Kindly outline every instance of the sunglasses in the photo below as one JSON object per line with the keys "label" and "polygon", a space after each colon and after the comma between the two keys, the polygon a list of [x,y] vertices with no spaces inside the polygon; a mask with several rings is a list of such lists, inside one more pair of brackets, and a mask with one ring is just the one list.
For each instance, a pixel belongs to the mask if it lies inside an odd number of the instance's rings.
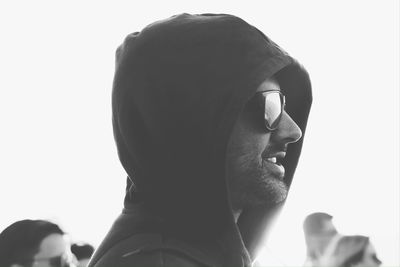
{"label": "sunglasses", "polygon": [[248,102],[245,109],[255,114],[255,116],[258,117],[262,114],[264,114],[263,117],[265,127],[268,131],[272,131],[276,130],[278,126],[282,116],[285,106],[285,96],[278,90],[273,90],[271,91],[257,92],[252,99]]}

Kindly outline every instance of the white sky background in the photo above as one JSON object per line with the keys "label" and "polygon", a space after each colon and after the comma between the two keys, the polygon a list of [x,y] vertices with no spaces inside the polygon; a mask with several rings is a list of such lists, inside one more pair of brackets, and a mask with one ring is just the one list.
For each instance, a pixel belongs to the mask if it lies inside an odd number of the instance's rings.
{"label": "white sky background", "polygon": [[304,260],[305,250],[301,225],[305,215],[315,211],[324,211],[332,214],[340,231],[347,234],[370,235],[385,266],[400,266],[399,197],[399,1],[236,1],[215,1],[207,0],[195,4],[184,1],[0,1],[0,123],[0,231],[16,220],[28,218],[44,218],[57,222],[76,240],[88,241],[95,245],[99,243],[122,207],[125,182],[125,174],[118,160],[111,129],[111,86],[114,69],[114,51],[127,34],[141,29],[151,22],[179,13],[231,13],[241,17],[261,30],[301,62],[309,72],[312,80],[314,99],[302,155],[289,198],[268,242],[266,254],[261,254],[261,261],[265,264],[300,266]]}

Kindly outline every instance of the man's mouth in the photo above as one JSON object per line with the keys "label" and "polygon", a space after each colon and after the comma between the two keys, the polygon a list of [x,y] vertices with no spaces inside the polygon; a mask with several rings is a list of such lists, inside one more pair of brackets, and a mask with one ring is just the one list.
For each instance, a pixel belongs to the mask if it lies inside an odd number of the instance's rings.
{"label": "man's mouth", "polygon": [[286,156],[286,152],[282,151],[278,151],[280,152],[271,153],[266,155],[263,155],[263,160],[268,161],[272,163],[278,164],[281,165],[280,163],[282,159]]}
{"label": "man's mouth", "polygon": [[275,157],[270,157],[272,158],[269,158],[263,159],[272,163],[277,163],[277,158]]}
{"label": "man's mouth", "polygon": [[282,164],[281,165],[281,161],[286,155],[286,153],[284,152],[278,152],[263,157],[264,166],[273,174],[275,174],[276,177],[277,175],[279,179],[283,179],[285,172],[285,170]]}

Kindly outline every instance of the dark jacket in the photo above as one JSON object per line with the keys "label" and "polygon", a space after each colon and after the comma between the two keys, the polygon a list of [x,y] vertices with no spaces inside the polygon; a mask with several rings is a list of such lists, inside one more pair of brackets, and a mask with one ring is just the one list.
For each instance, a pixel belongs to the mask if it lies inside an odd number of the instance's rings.
{"label": "dark jacket", "polygon": [[91,260],[90,267],[157,266],[249,266],[258,246],[282,204],[244,211],[236,224],[234,220],[227,194],[225,172],[226,150],[232,129],[246,102],[251,98],[262,81],[268,77],[275,75],[287,100],[286,110],[303,131],[303,137],[299,142],[289,145],[286,158],[283,164],[286,170],[285,182],[290,185],[299,158],[311,100],[311,88],[308,74],[296,61],[258,30],[241,19],[231,15],[215,14],[192,15],[184,14],[150,24],[141,31],[128,35],[123,44],[118,48],[112,98],[114,134],[120,160],[128,175],[123,212],[116,221]]}

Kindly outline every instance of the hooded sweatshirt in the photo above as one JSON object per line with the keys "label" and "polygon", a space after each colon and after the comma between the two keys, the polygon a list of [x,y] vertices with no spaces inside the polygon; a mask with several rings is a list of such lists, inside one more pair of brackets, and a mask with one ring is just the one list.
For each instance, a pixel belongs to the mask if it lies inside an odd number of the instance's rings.
{"label": "hooded sweatshirt", "polygon": [[265,79],[274,75],[286,97],[286,111],[303,131],[303,137],[297,143],[289,145],[283,164],[286,170],[285,181],[289,187],[300,155],[308,115],[311,104],[311,87],[308,74],[301,65],[261,32],[238,17],[224,14],[205,14],[199,15],[181,14],[149,25],[141,31],[129,34],[116,52],[116,67],[112,94],[113,130],[120,160],[128,176],[123,211],[113,225],[93,257],[89,266],[250,266],[262,239],[282,204],[272,204],[252,210],[244,210],[237,224],[234,219],[227,189],[226,164],[226,152],[232,130],[247,101],[255,94],[257,88]]}

